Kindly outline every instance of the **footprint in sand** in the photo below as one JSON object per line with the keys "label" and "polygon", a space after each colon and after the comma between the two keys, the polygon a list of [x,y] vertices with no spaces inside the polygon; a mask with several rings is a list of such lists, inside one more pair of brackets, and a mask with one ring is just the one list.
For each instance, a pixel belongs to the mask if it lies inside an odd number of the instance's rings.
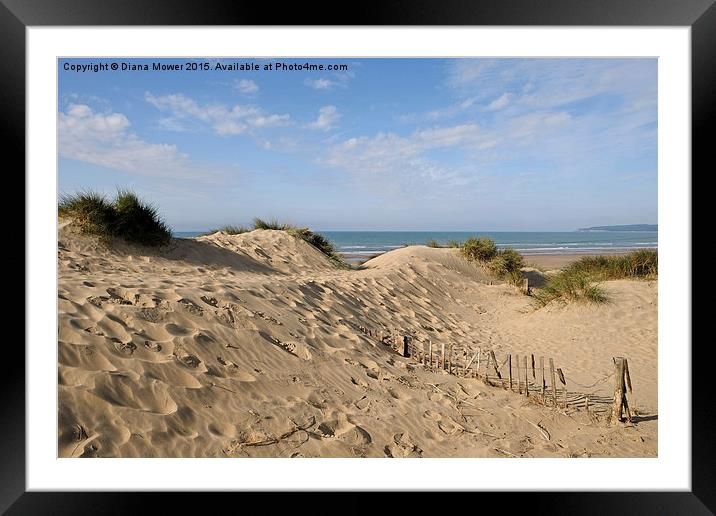
{"label": "footprint in sand", "polygon": [[354,406],[360,410],[365,411],[363,410],[367,410],[370,406],[370,400],[365,396],[362,397],[362,398],[355,402],[354,401]]}
{"label": "footprint in sand", "polygon": [[127,342],[123,342],[119,339],[115,337],[111,338],[113,343],[113,347],[120,353],[124,355],[129,356],[133,354],[138,347],[131,341]]}
{"label": "footprint in sand", "polygon": [[351,377],[351,382],[354,384],[367,389],[369,387],[368,383],[364,380],[359,378]]}
{"label": "footprint in sand", "polygon": [[176,357],[179,362],[186,367],[190,369],[198,369],[203,363],[199,358],[194,355],[189,354],[182,356],[178,356]]}
{"label": "footprint in sand", "polygon": [[148,349],[154,352],[161,352],[162,348],[161,344],[157,342],[154,342],[147,340],[144,342],[144,346]]}
{"label": "footprint in sand", "polygon": [[190,330],[172,323],[167,323],[164,327],[168,334],[174,336],[184,336],[189,334]]}
{"label": "footprint in sand", "polygon": [[219,303],[217,299],[213,297],[201,296],[200,299],[204,302],[211,306],[216,307],[220,304]]}
{"label": "footprint in sand", "polygon": [[443,432],[448,435],[452,436],[463,432],[465,428],[450,419],[443,419],[438,422],[438,428]]}
{"label": "footprint in sand", "polygon": [[411,457],[422,457],[423,451],[413,440],[409,433],[399,433],[394,435],[393,439],[394,443],[386,445],[384,449],[385,455],[392,458]]}
{"label": "footprint in sand", "polygon": [[204,310],[198,305],[190,300],[182,298],[177,301],[177,304],[186,312],[192,315],[200,317],[204,315]]}

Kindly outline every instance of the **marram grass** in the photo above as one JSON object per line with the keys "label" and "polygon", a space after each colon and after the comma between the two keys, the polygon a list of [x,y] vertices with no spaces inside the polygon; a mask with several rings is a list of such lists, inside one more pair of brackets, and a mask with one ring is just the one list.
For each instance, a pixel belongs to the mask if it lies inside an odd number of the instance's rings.
{"label": "marram grass", "polygon": [[113,200],[108,200],[104,195],[90,191],[83,191],[73,194],[63,195],[60,199],[58,206],[59,215],[73,219],[76,225],[83,233],[97,235],[104,238],[113,237],[121,238],[129,242],[147,246],[158,246],[167,245],[171,240],[172,234],[170,229],[160,216],[156,208],[150,204],[142,201],[132,192],[128,190],[119,190]]}

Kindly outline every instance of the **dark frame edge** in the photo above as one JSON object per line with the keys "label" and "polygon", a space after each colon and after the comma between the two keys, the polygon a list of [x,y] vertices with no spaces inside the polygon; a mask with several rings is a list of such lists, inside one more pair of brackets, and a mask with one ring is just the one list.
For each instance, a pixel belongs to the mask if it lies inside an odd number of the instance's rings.
{"label": "dark frame edge", "polygon": [[[712,373],[707,368],[708,361],[692,359],[692,492],[632,493],[568,493],[554,506],[554,513],[573,513],[580,509],[596,514],[611,509],[625,510],[630,507],[638,513],[667,512],[674,514],[716,514],[716,493],[713,487],[716,483],[716,443],[707,433],[714,419],[715,410],[706,383]],[[109,506],[110,500],[115,509],[141,510],[148,495],[123,497],[102,493],[87,493],[79,496],[75,493],[26,493],[25,430],[25,358],[23,353],[21,367],[9,372],[4,379],[4,396],[8,401],[3,408],[3,416],[0,420],[0,452],[3,459],[3,480],[0,484],[0,513],[27,514],[43,509],[62,514],[81,513]],[[692,20],[692,171],[698,169],[704,172],[713,168],[712,143],[708,136],[713,133],[716,117],[713,98],[713,85],[716,81],[716,4],[711,0],[710,6]],[[4,128],[6,156],[17,156],[20,166],[25,170],[25,60],[26,56],[25,17],[18,17],[3,1],[0,5],[0,63],[4,65],[0,80],[0,98],[4,109],[0,125]],[[550,493],[529,493],[531,502],[549,499]],[[578,13],[562,13],[563,18],[582,18]],[[182,503],[189,501],[179,492],[176,500]],[[487,12],[483,23],[494,24]],[[57,24],[61,26],[63,17],[57,16]],[[674,16],[672,25],[680,25]],[[525,23],[516,19],[516,25]],[[565,19],[560,24],[569,24]]]}
{"label": "dark frame edge", "polygon": [[[716,129],[716,103],[714,99],[714,84],[716,84],[716,2],[712,4],[693,24],[691,30],[692,118],[692,184],[697,169],[703,177],[714,168],[713,134]],[[703,357],[707,350],[695,347],[705,342],[696,343],[692,336],[691,340],[692,358],[692,439],[691,445],[692,471],[692,493],[715,514],[716,511],[716,443],[710,434],[715,420],[716,411],[707,383],[713,372],[707,366]],[[698,303],[694,303],[692,294],[692,329],[695,310],[704,310]],[[694,227],[700,218],[694,216],[692,203],[692,240],[694,233]],[[695,266],[692,242],[692,277]],[[704,258],[700,257],[701,265],[706,266]],[[703,359],[696,360],[697,352]],[[691,187],[692,194],[697,191]]]}
{"label": "dark frame edge", "polygon": [[[25,24],[1,2],[0,4],[0,103],[3,107],[0,123],[2,130],[2,155],[4,159],[17,158],[11,161],[23,171],[22,195],[24,199],[26,192],[25,179],[25,57],[26,53]],[[7,375],[3,379],[3,413],[0,419],[0,455],[3,459],[0,487],[0,513],[4,513],[7,508],[24,493],[26,488],[25,435],[26,418],[25,403],[25,354],[24,345],[15,362],[15,366],[6,370]],[[21,260],[26,273],[26,216],[23,227]],[[23,305],[27,310],[27,297],[23,293]]]}

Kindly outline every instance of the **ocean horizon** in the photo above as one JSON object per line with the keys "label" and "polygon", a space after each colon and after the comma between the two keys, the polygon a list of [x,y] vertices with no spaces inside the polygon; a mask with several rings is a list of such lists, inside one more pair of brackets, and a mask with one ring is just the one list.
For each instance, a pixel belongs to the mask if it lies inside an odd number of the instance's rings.
{"label": "ocean horizon", "polygon": [[[499,249],[511,247],[525,255],[554,254],[580,254],[618,252],[624,252],[637,249],[658,249],[658,231],[567,231],[563,232],[479,231],[322,231],[321,233],[329,239],[340,254],[357,259],[385,252],[409,245],[425,245],[428,240],[435,240],[441,245],[445,245],[450,241],[463,241],[472,236],[482,236],[491,238]],[[174,236],[181,238],[195,237],[206,232],[177,231]]]}

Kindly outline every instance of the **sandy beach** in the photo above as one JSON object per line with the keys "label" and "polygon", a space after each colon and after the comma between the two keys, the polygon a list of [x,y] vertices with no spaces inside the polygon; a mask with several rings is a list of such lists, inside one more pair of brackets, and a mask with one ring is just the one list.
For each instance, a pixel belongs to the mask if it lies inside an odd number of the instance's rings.
{"label": "sandy beach", "polygon": [[[59,457],[654,457],[657,453],[657,281],[618,280],[602,283],[612,300],[604,305],[552,305],[539,309],[513,285],[495,281],[483,269],[462,259],[456,250],[412,246],[389,252],[367,262],[361,270],[339,269],[311,245],[282,231],[260,230],[233,236],[219,233],[194,239],[174,239],[167,250],[153,251],[116,241],[106,246],[93,237],[78,234],[71,223],[61,220],[58,249],[59,283]],[[501,363],[508,353],[552,357],[564,373],[571,396],[591,396],[592,411],[549,407],[484,381],[435,371],[402,356],[376,337],[378,331],[411,334],[415,342],[451,343],[464,361],[478,347],[493,350]],[[628,357],[634,390],[629,402],[636,414],[632,424],[608,424],[599,413],[599,400],[613,394],[612,356]]]}

